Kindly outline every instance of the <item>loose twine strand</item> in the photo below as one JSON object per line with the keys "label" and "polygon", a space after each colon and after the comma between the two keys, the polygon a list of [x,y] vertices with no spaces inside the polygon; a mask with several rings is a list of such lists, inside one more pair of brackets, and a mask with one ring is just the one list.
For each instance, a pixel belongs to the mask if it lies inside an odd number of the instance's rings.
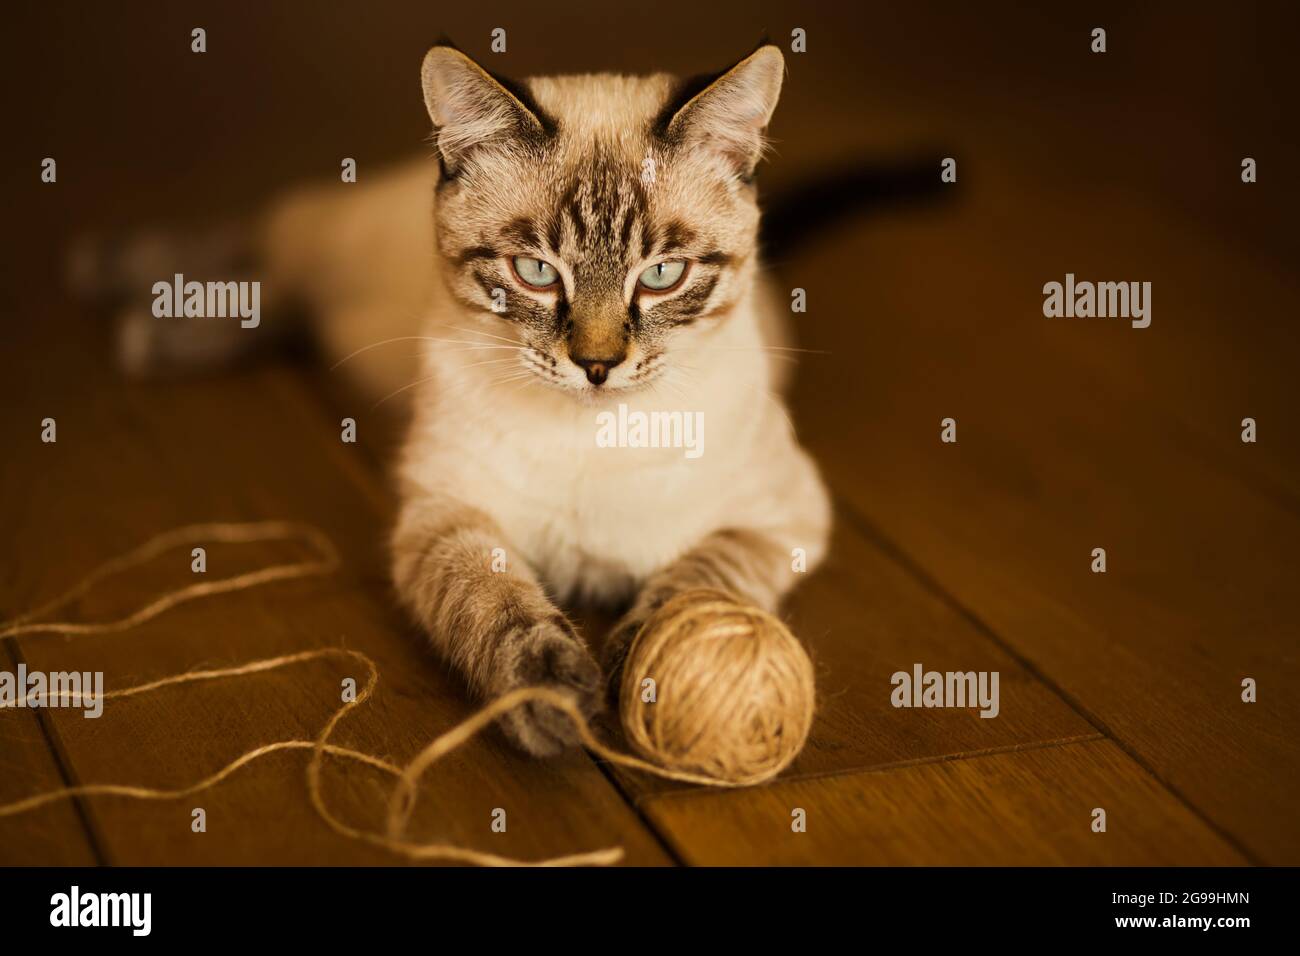
{"label": "loose twine strand", "polygon": [[[269,658],[227,668],[193,671],[102,694],[103,700],[136,696],[169,686],[260,673],[328,657],[342,657],[362,664],[368,675],[362,690],[334,712],[314,740],[280,740],[251,749],[212,774],[186,787],[169,789],[117,784],[90,784],[56,789],[0,805],[0,818],[20,814],[55,801],[87,796],[108,795],[144,800],[174,800],[208,790],[252,762],[278,751],[311,749],[306,777],[309,799],[318,816],[336,833],[414,860],[444,859],[486,866],[527,866],[550,867],[615,864],[624,856],[621,846],[533,861],[526,861],[443,843],[421,843],[405,839],[403,835],[417,799],[420,778],[433,764],[465,743],[507,711],[528,702],[539,701],[561,710],[572,720],[584,745],[598,756],[618,765],[675,780],[715,787],[736,785],[712,777],[667,769],[613,749],[598,739],[571,696],[546,687],[521,687],[498,698],[433,740],[403,768],[367,752],[328,743],[334,729],[347,713],[370,699],[380,678],[374,660],[357,650],[325,648]],[[99,566],[67,592],[0,627],[0,640],[35,634],[89,635],[120,632],[140,625],[181,604],[204,597],[250,589],[266,583],[329,574],[340,566],[339,554],[328,537],[312,526],[286,521],[212,523],[184,526],[159,534],[142,545]],[[318,557],[181,588],[163,595],[120,620],[105,622],[34,622],[85,594],[95,583],[129,568],[137,567],[179,545],[211,542],[238,543],[301,539],[314,547]],[[356,828],[334,816],[322,796],[321,768],[326,754],[362,763],[396,778],[389,802],[385,834]],[[80,703],[83,694],[68,690],[51,695],[33,691],[24,701],[59,699]],[[0,710],[20,704],[0,704]]]}

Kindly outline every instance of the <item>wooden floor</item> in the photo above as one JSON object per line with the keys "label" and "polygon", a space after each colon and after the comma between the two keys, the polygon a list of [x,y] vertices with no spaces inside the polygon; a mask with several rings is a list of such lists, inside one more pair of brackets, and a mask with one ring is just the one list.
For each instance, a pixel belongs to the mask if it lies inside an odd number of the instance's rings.
{"label": "wooden floor", "polygon": [[[793,417],[836,493],[833,556],[790,600],[787,616],[817,662],[820,708],[806,751],[774,785],[742,791],[704,791],[606,767],[582,752],[545,764],[518,757],[495,732],[476,738],[429,773],[411,835],[531,859],[621,844],[629,864],[1300,864],[1300,677],[1296,601],[1300,570],[1300,462],[1294,317],[1300,279],[1267,247],[1272,203],[1294,204],[1292,195],[1234,184],[1237,145],[1186,162],[1172,185],[1149,168],[1149,187],[1103,144],[1044,167],[1072,128],[1002,123],[991,132],[937,109],[930,121],[963,143],[963,177],[950,200],[859,219],[825,232],[775,267],[780,284],[808,290],[809,312],[797,317],[801,359]],[[109,329],[56,290],[57,216],[30,197],[25,208],[50,242],[14,254],[37,281],[6,283],[0,482],[0,618],[9,618],[62,591],[94,566],[162,530],[191,522],[294,518],[323,528],[345,555],[340,573],[187,604],[125,634],[0,640],[0,670],[104,670],[109,688],[323,646],[357,648],[379,663],[378,694],[340,726],[335,741],[402,762],[474,708],[394,605],[382,545],[395,500],[386,474],[394,433],[390,414],[353,403],[337,378],[305,362],[273,362],[225,375],[151,384],[122,381],[112,369]],[[55,787],[98,782],[180,788],[270,740],[313,736],[335,707],[346,665],[323,661],[260,676],[171,689],[112,704],[98,721],[67,710],[0,712],[0,804]],[[327,830],[308,805],[302,751],[267,756],[203,795],[167,803],[83,797],[0,820],[0,864],[376,864],[402,861]],[[1093,279],[1153,282],[1153,325],[1043,318],[1041,287],[1069,271]],[[986,720],[970,709],[894,709],[889,676],[918,662],[931,669],[1000,672],[1000,715]],[[88,594],[73,610],[80,620],[117,616],[188,579],[187,552]],[[388,781],[366,768],[330,762],[325,797],[339,817],[378,828]],[[209,574],[224,576],[300,553],[289,546],[210,547]],[[875,139],[914,136],[923,123],[901,107],[881,113]],[[338,421],[356,417],[362,441],[340,443]],[[942,418],[957,419],[958,443],[940,443]],[[1239,440],[1244,416],[1259,421],[1258,443]],[[57,419],[58,443],[40,442],[40,421]],[[791,119],[787,139],[816,123],[816,113]],[[206,809],[207,833],[190,832],[193,807]],[[1090,572],[1095,547],[1107,549],[1107,573]],[[507,832],[491,832],[493,809],[507,810]],[[1258,702],[1241,701],[1245,677],[1258,682]],[[1093,832],[1093,809],[1106,809],[1107,831]],[[792,832],[793,810],[805,810],[806,832]]]}

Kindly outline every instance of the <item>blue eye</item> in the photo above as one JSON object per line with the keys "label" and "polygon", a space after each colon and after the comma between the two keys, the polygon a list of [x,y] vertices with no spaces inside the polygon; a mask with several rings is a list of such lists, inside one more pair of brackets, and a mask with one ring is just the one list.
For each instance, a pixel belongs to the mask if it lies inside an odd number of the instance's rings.
{"label": "blue eye", "polygon": [[545,288],[556,284],[559,278],[558,273],[554,266],[542,260],[534,258],[519,256],[512,260],[515,271],[519,278],[528,285],[535,288]]}
{"label": "blue eye", "polygon": [[644,287],[651,290],[662,291],[670,289],[677,285],[686,270],[686,261],[677,260],[675,261],[666,261],[653,265],[642,272],[639,278],[639,283]]}

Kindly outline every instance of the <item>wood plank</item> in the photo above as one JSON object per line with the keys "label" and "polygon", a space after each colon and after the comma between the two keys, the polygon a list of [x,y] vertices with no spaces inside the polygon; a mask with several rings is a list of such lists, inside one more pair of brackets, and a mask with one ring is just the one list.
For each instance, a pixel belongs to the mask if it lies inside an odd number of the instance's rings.
{"label": "wood plank", "polygon": [[[644,803],[643,812],[665,831],[688,863],[699,865],[1108,865],[1241,865],[1244,858],[1109,740],[1097,740],[965,759],[935,761],[905,768],[782,781],[770,786],[742,791],[690,791],[658,796]],[[1106,810],[1106,832],[1092,829],[1094,807]],[[806,832],[792,831],[795,809],[805,810]]]}
{"label": "wood plank", "polygon": [[[382,679],[374,700],[340,724],[336,742],[402,761],[475,708],[394,606],[385,568],[383,540],[393,501],[363,455],[338,441],[338,432],[293,370],[271,365],[240,375],[166,384],[122,384],[105,372],[88,343],[107,347],[101,330],[61,319],[29,325],[30,340],[6,355],[5,372],[17,386],[3,422],[3,441],[13,450],[0,524],[23,558],[5,579],[5,605],[28,608],[66,588],[94,566],[164,529],[196,521],[280,518],[311,522],[327,532],[344,554],[344,569],[332,578],[289,582],[182,606],[129,632],[65,640],[56,636],[19,638],[22,653],[36,669],[103,670],[109,690],[201,667],[228,666],[309,648],[347,646],[366,652],[378,665]],[[50,724],[76,782],[120,782],[174,788],[206,775],[249,749],[277,739],[311,738],[337,705],[346,668],[323,662],[272,674],[172,689],[108,704],[103,718],[90,722],[66,710],[50,713]],[[411,826],[412,835],[525,858],[549,857],[622,844],[631,863],[668,862],[661,847],[600,771],[580,752],[550,763],[527,760],[491,731],[432,769]],[[266,757],[200,797],[151,804],[112,797],[87,798],[87,811],[111,863],[387,863],[394,857],[333,835],[309,808],[304,783],[305,753]],[[123,576],[79,602],[73,613],[92,620],[122,614],[169,588],[192,581],[185,549]],[[388,786],[369,769],[331,763],[326,770],[326,799],[340,817],[357,825],[378,826]],[[209,576],[223,577],[302,553],[290,545],[210,547]],[[46,414],[58,417],[59,442],[41,445],[38,422]],[[208,832],[191,833],[189,812],[198,805],[207,811]],[[507,810],[507,832],[491,832],[491,813],[497,807]],[[42,781],[26,780],[26,790],[40,790]]]}
{"label": "wood plank", "polygon": [[[837,278],[865,261],[889,281],[873,286],[870,322],[831,322],[810,314],[801,345],[830,350],[820,374],[801,377],[797,402],[808,439],[864,532],[926,573],[1192,805],[1230,832],[1259,859],[1284,863],[1300,859],[1300,833],[1292,809],[1300,795],[1300,705],[1289,691],[1299,680],[1293,612],[1300,519],[1293,505],[1294,388],[1279,330],[1263,309],[1285,290],[1237,256],[1212,264],[1222,249],[1172,223],[1137,218],[1122,235],[1106,229],[1127,207],[1095,195],[1078,202],[1058,192],[1007,199],[1005,188],[969,195],[960,208],[881,229],[854,231],[813,250],[790,268],[813,295],[832,296]],[[1048,320],[1041,315],[1043,282],[1063,278],[1067,265],[1082,277],[1151,279],[1156,312],[1150,330],[1106,320]],[[1260,411],[1281,451],[1263,457],[1237,437],[1243,408]],[[814,412],[832,403],[856,409],[853,427]],[[1253,705],[1239,699],[1245,676],[1272,690]],[[958,444],[940,443],[940,419],[958,419]],[[1244,313],[1229,308],[1228,291],[1239,284],[1251,305]],[[1091,550],[1107,548],[1108,573],[1091,574]],[[1053,242],[1041,241],[1043,209],[1051,209]]]}

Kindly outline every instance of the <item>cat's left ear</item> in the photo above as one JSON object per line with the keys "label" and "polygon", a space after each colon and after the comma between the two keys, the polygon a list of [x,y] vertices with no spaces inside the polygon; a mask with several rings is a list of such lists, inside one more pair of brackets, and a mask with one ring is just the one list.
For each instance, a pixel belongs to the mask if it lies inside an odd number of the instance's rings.
{"label": "cat's left ear", "polygon": [[662,134],[667,141],[716,152],[743,178],[749,178],[761,157],[765,144],[764,133],[778,100],[784,74],[784,59],[777,45],[766,44],[728,70],[715,77],[696,82],[694,88],[688,85],[684,92],[685,102],[680,105],[670,104],[670,112],[660,124]]}
{"label": "cat's left ear", "polygon": [[425,103],[435,129],[435,142],[445,168],[453,173],[465,158],[476,150],[490,148],[521,138],[546,135],[554,124],[532,101],[526,90],[488,72],[460,51],[445,43],[429,50],[422,64],[421,79]]}

